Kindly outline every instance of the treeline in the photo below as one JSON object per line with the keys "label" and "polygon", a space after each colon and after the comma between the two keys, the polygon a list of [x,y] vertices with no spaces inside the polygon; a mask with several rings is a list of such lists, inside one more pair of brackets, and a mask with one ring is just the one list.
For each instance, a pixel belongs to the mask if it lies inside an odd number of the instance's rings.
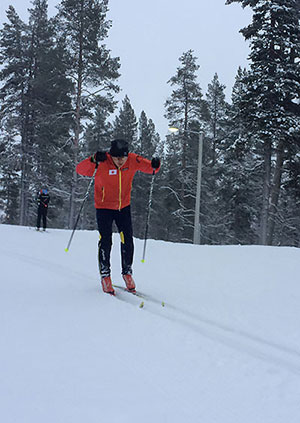
{"label": "treeline", "polygon": [[[171,93],[165,104],[165,115],[171,125],[181,129],[177,134],[170,134],[162,141],[156,131],[154,122],[144,112],[137,118],[127,95],[119,108],[115,98],[119,90],[120,58],[112,57],[105,44],[111,23],[107,18],[108,0],[61,0],[56,17],[47,18],[47,0],[33,0],[27,24],[22,21],[13,7],[7,10],[7,20],[0,32],[0,123],[0,218],[3,223],[34,225],[36,209],[36,191],[47,186],[51,195],[51,207],[49,211],[49,227],[72,228],[89,181],[75,173],[75,165],[94,151],[108,149],[112,137],[123,137],[129,141],[131,150],[150,158],[155,155],[162,157],[162,169],[155,178],[149,237],[178,242],[192,242],[193,238],[199,132],[204,134],[200,212],[201,244],[229,244],[300,245],[300,44],[299,5],[296,0],[228,0],[227,5],[236,1],[253,9],[252,23],[241,31],[250,46],[249,69],[238,69],[230,103],[225,100],[225,89],[216,72],[204,95],[197,78],[199,66],[192,50],[182,53],[175,75],[168,81]],[[143,238],[151,177],[139,173],[135,178],[132,202],[135,236]],[[83,211],[80,228],[95,229],[95,214],[91,195]]]}

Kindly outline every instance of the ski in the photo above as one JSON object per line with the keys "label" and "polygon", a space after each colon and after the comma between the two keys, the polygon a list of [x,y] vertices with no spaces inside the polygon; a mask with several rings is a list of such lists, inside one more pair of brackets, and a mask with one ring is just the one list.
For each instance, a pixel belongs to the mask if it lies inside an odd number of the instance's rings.
{"label": "ski", "polygon": [[[112,285],[114,288],[114,293],[107,293],[111,296],[114,297],[118,300],[123,301],[127,303],[129,302],[130,303],[133,305],[138,305],[140,309],[144,307],[144,302],[143,300],[140,302],[135,303],[134,301],[129,301],[129,299],[125,294],[125,296],[120,294],[122,293],[119,291],[131,293],[133,297],[134,291],[133,293],[129,291],[125,288],[120,286]],[[135,296],[137,297],[137,295],[134,295]]]}
{"label": "ski", "polygon": [[142,300],[139,306],[141,308],[145,307],[144,306],[144,302],[146,301],[149,301],[160,305],[163,307],[165,306],[165,302],[160,300],[158,300],[151,296],[147,294],[145,294],[139,291],[129,291],[126,287],[114,284],[113,283],[113,287],[121,290],[135,296],[140,298]]}
{"label": "ski", "polygon": [[42,229],[38,229],[34,227],[30,227],[29,225],[28,229],[31,230],[33,230],[40,233],[49,233],[49,231],[47,228],[46,230]]}

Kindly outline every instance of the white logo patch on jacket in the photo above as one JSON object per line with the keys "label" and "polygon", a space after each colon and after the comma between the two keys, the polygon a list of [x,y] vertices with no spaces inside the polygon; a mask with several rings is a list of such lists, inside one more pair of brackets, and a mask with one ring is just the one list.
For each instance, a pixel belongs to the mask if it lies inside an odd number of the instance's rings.
{"label": "white logo patch on jacket", "polygon": [[109,175],[116,175],[117,173],[117,169],[110,169],[109,171]]}

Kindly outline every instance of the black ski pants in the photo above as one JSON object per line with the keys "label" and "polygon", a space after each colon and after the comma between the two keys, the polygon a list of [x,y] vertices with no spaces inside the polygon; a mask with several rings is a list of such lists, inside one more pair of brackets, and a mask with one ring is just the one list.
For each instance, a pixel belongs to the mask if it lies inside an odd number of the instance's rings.
{"label": "black ski pants", "polygon": [[132,274],[132,267],[134,250],[133,237],[132,223],[130,205],[120,210],[102,209],[96,209],[96,213],[99,235],[100,233],[100,239],[98,245],[98,258],[100,274],[102,278],[110,275],[110,258],[112,243],[112,226],[114,221],[115,221],[121,240],[121,256],[122,274]]}
{"label": "black ski pants", "polygon": [[42,218],[43,224],[43,229],[46,230],[47,222],[47,207],[41,206],[38,207],[37,220],[37,229],[41,228],[40,227],[41,221]]}

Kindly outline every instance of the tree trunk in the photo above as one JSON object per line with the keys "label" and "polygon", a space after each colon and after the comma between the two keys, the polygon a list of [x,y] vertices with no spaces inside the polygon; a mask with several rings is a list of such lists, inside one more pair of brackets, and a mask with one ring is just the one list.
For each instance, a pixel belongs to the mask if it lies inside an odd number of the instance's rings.
{"label": "tree trunk", "polygon": [[264,147],[264,167],[263,182],[262,205],[262,209],[260,223],[260,237],[259,242],[263,245],[267,245],[268,222],[269,216],[269,207],[270,189],[271,167],[271,141],[266,139]]}
{"label": "tree trunk", "polygon": [[284,144],[283,139],[280,139],[277,150],[276,155],[276,161],[274,173],[274,178],[271,190],[270,197],[269,215],[270,217],[267,242],[268,245],[272,245],[275,226],[277,210],[278,203],[279,199],[281,182],[283,162],[284,158]]}
{"label": "tree trunk", "polygon": [[77,84],[80,86],[80,91],[77,96],[76,114],[75,121],[75,132],[73,150],[74,148],[74,166],[72,179],[71,186],[70,206],[69,223],[69,228],[72,229],[75,221],[75,202],[76,194],[78,179],[76,168],[78,161],[79,140],[80,132],[80,108],[81,88],[81,84]]}
{"label": "tree trunk", "polygon": [[26,187],[26,183],[25,185],[26,177],[26,166],[25,159],[23,156],[21,160],[22,161],[21,168],[21,180],[20,199],[20,218],[19,222],[21,226],[24,226],[25,224],[25,219],[26,199],[25,195]]}
{"label": "tree trunk", "polygon": [[82,90],[83,68],[83,34],[84,30],[83,25],[83,3],[81,6],[81,18],[80,39],[78,59],[77,85],[76,105],[75,116],[75,123],[74,150],[74,167],[71,188],[70,204],[69,227],[71,230],[75,222],[75,202],[76,194],[78,179],[76,168],[78,162],[79,142],[80,137],[81,115],[80,111]]}
{"label": "tree trunk", "polygon": [[21,119],[22,123],[21,132],[21,176],[20,199],[20,215],[19,224],[23,226],[27,225],[28,203],[28,177],[29,179],[28,170],[28,156],[29,158],[28,149],[28,129],[29,123],[28,112],[28,108],[25,103],[23,92],[22,93],[22,98]]}

